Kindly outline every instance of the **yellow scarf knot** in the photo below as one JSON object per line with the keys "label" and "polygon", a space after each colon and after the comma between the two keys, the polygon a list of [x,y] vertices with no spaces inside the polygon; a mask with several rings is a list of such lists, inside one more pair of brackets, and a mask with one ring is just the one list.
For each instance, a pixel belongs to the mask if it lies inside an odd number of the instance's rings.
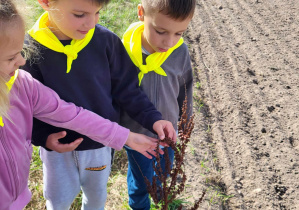
{"label": "yellow scarf knot", "polygon": [[[17,78],[19,72],[20,71],[16,70],[14,76],[12,76],[8,82],[6,84],[8,88],[8,91],[10,91],[12,87],[15,82],[15,81]],[[3,127],[4,127],[4,124],[2,116],[0,116],[0,126]]]}
{"label": "yellow scarf knot", "polygon": [[48,16],[48,12],[44,12],[46,13],[43,13],[35,24],[28,32],[31,37],[44,46],[52,50],[57,52],[66,54],[67,56],[67,71],[65,72],[69,73],[71,69],[71,67],[73,60],[77,59],[78,55],[78,54],[91,40],[94,34],[95,28],[91,29],[82,40],[72,40],[70,45],[68,45],[64,46],[53,33],[49,28],[47,24],[48,24],[49,17]]}
{"label": "yellow scarf knot", "polygon": [[147,67],[149,66],[143,65],[139,66],[139,68],[143,70],[140,70],[145,74],[146,74],[150,71],[152,71]]}
{"label": "yellow scarf knot", "polygon": [[144,74],[146,74],[151,71],[153,71],[158,74],[163,76],[167,76],[166,72],[161,68],[161,66],[164,62],[171,54],[173,51],[183,44],[183,38],[181,38],[175,46],[167,50],[167,52],[156,52],[146,57],[146,65],[143,64],[142,53],[142,45],[141,40],[142,34],[144,30],[144,23],[142,22],[136,22],[131,25],[124,34],[122,40],[125,47],[130,57],[134,64],[138,67],[140,71],[138,75],[139,81],[139,87],[141,84],[141,82],[144,76]]}
{"label": "yellow scarf knot", "polygon": [[73,60],[77,59],[78,55],[74,49],[72,45],[66,45],[64,48],[64,52],[62,52],[68,56],[66,57],[71,57],[69,58]]}

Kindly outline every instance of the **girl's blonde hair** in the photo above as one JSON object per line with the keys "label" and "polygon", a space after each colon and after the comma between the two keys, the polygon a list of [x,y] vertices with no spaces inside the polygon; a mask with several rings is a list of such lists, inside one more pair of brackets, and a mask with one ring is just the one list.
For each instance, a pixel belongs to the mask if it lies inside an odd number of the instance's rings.
{"label": "girl's blonde hair", "polygon": [[0,116],[2,116],[6,118],[8,118],[8,114],[7,113],[9,109],[9,97],[8,90],[5,79],[4,78],[2,74],[0,76]]}
{"label": "girl's blonde hair", "polygon": [[[0,0],[0,32],[1,30],[0,39],[0,47],[3,42],[6,42],[5,38],[6,38],[5,32],[9,26],[11,28],[11,24],[15,24],[18,20],[19,21],[23,24],[23,19],[20,15],[13,1],[14,0]],[[10,106],[9,99],[9,92],[8,88],[6,84],[7,80],[7,75],[3,74],[5,73],[0,73],[0,116],[2,116],[9,119],[8,115],[8,111]],[[1,49],[0,52],[1,54]]]}

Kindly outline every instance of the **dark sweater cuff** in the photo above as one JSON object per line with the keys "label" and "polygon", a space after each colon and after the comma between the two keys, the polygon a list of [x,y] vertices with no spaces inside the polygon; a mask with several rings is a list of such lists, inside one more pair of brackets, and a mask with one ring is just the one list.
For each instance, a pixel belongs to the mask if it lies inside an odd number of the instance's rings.
{"label": "dark sweater cuff", "polygon": [[159,112],[159,114],[157,114],[150,119],[145,121],[145,123],[144,127],[146,128],[155,134],[157,134],[153,129],[153,124],[158,121],[161,120],[163,120],[162,116]]}

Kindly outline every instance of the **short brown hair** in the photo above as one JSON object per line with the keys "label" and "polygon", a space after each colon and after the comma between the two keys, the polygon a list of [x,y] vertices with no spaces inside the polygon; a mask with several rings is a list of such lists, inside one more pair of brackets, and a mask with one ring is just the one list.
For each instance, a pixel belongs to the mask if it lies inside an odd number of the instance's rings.
{"label": "short brown hair", "polygon": [[145,12],[145,16],[148,12],[148,14],[162,13],[169,16],[174,19],[177,20],[184,20],[188,18],[193,16],[195,10],[196,0],[142,0],[142,4],[144,8]]}

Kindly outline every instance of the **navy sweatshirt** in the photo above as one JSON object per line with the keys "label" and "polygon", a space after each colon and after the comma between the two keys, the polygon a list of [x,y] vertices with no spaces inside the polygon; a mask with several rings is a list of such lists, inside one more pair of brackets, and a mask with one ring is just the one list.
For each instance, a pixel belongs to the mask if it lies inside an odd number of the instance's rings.
{"label": "navy sweatshirt", "polygon": [[[153,123],[162,119],[161,113],[157,111],[146,95],[138,85],[138,80],[134,65],[127,53],[120,39],[113,33],[101,25],[96,25],[95,32],[89,44],[83,50],[78,53],[78,58],[73,61],[71,71],[66,74],[67,64],[67,55],[53,51],[39,44],[28,35],[25,42],[33,44],[39,49],[39,54],[37,58],[28,60],[23,69],[31,73],[33,77],[37,79],[47,86],[56,91],[61,98],[67,101],[83,107],[96,113],[103,117],[115,122],[119,123],[120,117],[120,108],[124,109],[130,116],[144,127],[152,131]],[[35,119],[33,130],[32,143],[37,146],[45,147],[46,140],[50,134],[66,130],[68,135],[59,141],[63,143],[69,143],[80,137],[84,137],[84,141],[80,144],[76,150],[85,150],[101,148],[103,145],[92,140],[87,137],[72,131],[52,126]],[[71,40],[61,40],[64,45],[70,44]]]}

